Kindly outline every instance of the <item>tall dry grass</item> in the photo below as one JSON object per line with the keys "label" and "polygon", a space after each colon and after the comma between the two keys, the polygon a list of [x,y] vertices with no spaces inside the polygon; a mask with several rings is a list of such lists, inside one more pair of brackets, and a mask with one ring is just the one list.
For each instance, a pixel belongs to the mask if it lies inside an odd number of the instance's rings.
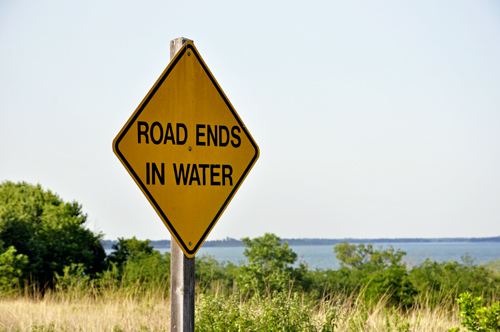
{"label": "tall dry grass", "polygon": [[[52,292],[48,292],[43,296],[26,294],[0,300],[0,331],[5,332],[17,331],[21,332],[98,331],[118,332],[123,331],[170,331],[170,302],[163,289],[151,291],[118,287],[116,288],[97,291],[93,288]],[[414,331],[425,332],[443,332],[450,328],[459,326],[457,306],[450,306],[449,302],[433,307],[423,304],[406,310],[388,307],[384,299],[380,299],[377,303],[366,303],[359,297],[338,297],[327,301],[313,302],[300,296],[299,304],[311,318],[310,324],[315,326],[317,331],[331,331],[327,329],[323,330],[328,320],[336,324],[334,331],[344,332],[363,331],[404,332]],[[266,319],[265,310],[269,309],[270,300],[265,298],[255,301],[241,298],[236,304],[238,310],[246,311],[251,319],[260,320]],[[229,307],[231,302],[219,297],[221,317],[226,315],[225,310],[236,310]],[[201,308],[210,297],[197,296],[197,308]],[[291,292],[288,298],[293,301]],[[265,326],[272,326],[272,322]]]}
{"label": "tall dry grass", "polygon": [[336,327],[334,331],[344,332],[359,331],[408,332],[412,331],[431,332],[445,332],[449,329],[460,325],[460,321],[458,318],[459,309],[457,305],[450,307],[448,303],[432,307],[427,305],[416,305],[412,308],[406,309],[387,306],[385,299],[380,299],[378,303],[374,304],[366,304],[359,298],[349,298],[347,299],[339,299],[325,303],[320,303],[317,315],[318,323],[325,322],[328,311],[337,310]]}
{"label": "tall dry grass", "polygon": [[79,292],[48,292],[43,295],[21,295],[10,298],[0,299],[0,331],[4,332],[17,331],[21,332],[30,331],[50,332],[57,331],[169,331],[170,321],[170,300],[159,292],[145,292],[139,293],[135,291],[121,289],[101,292],[97,295],[95,291]]}
{"label": "tall dry grass", "polygon": [[168,331],[170,323],[170,306],[168,301],[152,301],[148,299],[135,299],[129,298],[117,299],[113,301],[109,300],[92,299],[64,300],[44,298],[39,300],[22,297],[22,298],[9,299],[0,301],[0,331],[106,331]]}
{"label": "tall dry grass", "polygon": [[115,332],[126,331],[169,331],[170,321],[170,302],[168,296],[168,283],[145,287],[139,283],[125,286],[122,280],[122,283],[105,282],[96,286],[93,282],[87,283],[73,283],[52,291],[41,292],[35,289],[28,289],[18,290],[16,296],[0,298],[0,332],[20,331],[46,332],[65,331],[111,331]]}

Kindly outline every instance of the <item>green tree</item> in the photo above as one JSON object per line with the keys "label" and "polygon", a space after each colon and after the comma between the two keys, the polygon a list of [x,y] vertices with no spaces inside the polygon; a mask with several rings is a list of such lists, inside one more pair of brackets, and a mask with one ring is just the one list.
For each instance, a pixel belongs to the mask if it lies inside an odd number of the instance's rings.
{"label": "green tree", "polygon": [[112,245],[113,252],[107,257],[107,260],[120,266],[124,263],[131,257],[133,257],[144,254],[148,255],[153,253],[153,246],[150,245],[150,240],[143,240],[145,241],[137,240],[135,236],[130,239],[118,238],[118,243]]}
{"label": "green tree", "polygon": [[274,234],[266,233],[264,236],[253,239],[243,238],[242,241],[245,245],[244,255],[248,258],[248,264],[240,267],[240,273],[237,279],[237,283],[242,290],[246,292],[271,295],[274,291],[280,291],[287,290],[290,286],[301,287],[303,277],[307,270],[306,266],[302,265],[298,268],[294,268],[289,265],[297,261],[297,256],[289,246],[287,242],[281,244],[279,237]]}
{"label": "green tree", "polygon": [[372,244],[367,244],[366,246],[363,244],[356,245],[343,242],[334,247],[334,251],[340,261],[341,266],[344,267],[359,269],[369,269],[374,271],[381,270],[391,267],[397,267],[402,266],[402,257],[406,255],[406,253],[398,249],[396,252],[392,246],[390,246],[384,250],[375,250]]}
{"label": "green tree", "polygon": [[7,181],[0,184],[0,240],[5,247],[14,247],[18,254],[26,256],[29,261],[23,272],[22,280],[31,279],[42,287],[51,286],[56,272],[62,276],[65,267],[74,264],[83,264],[85,275],[92,276],[101,271],[105,266],[105,252],[100,240],[102,234],[96,234],[84,227],[88,216],[83,214],[81,206],[76,201],[69,203],[65,202],[49,190],[43,190],[40,185],[31,185],[24,182],[16,183]]}

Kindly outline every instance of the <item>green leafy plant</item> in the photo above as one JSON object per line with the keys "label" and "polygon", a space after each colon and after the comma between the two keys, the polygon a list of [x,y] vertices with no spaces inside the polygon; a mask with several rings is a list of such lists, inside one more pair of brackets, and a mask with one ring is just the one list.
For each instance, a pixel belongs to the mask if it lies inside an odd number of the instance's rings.
{"label": "green leafy plant", "polygon": [[[311,313],[311,308],[302,301],[298,293],[289,294],[285,292],[275,292],[270,296],[263,298],[254,297],[248,303],[242,303],[238,296],[234,294],[228,298],[223,297],[205,296],[200,296],[200,302],[196,311],[196,331],[210,332],[221,331],[278,331],[297,332],[308,331],[312,332],[325,331],[333,331],[333,329],[319,329]],[[332,315],[327,323],[330,327],[335,326]]]}
{"label": "green leafy plant", "polygon": [[362,310],[361,312],[355,312],[348,320],[348,328],[350,332],[365,331],[366,329],[366,324],[368,316],[368,314],[366,310]]}
{"label": "green leafy plant", "polygon": [[[467,331],[496,332],[500,332],[500,302],[494,303],[489,307],[482,307],[482,299],[479,297],[473,297],[471,293],[462,293],[457,300],[460,307],[460,311],[459,316],[462,320],[461,325],[467,329]],[[461,331],[459,327],[447,330],[450,332],[456,332]]]}
{"label": "green leafy plant", "polygon": [[203,293],[207,292],[216,293],[222,291],[229,295],[233,290],[235,279],[238,277],[237,266],[229,262],[219,262],[212,256],[204,254],[202,256],[196,257],[195,264],[195,275],[197,291]]}
{"label": "green leafy plant", "polygon": [[0,295],[4,296],[13,294],[18,286],[25,270],[29,263],[27,256],[20,254],[16,255],[17,251],[12,245],[7,250],[0,255]]}
{"label": "green leafy plant", "polygon": [[342,312],[340,304],[333,301],[328,300],[323,303],[322,307],[324,311],[324,315],[325,319],[322,325],[321,332],[333,332],[338,326],[338,322],[340,318]]}
{"label": "green leafy plant", "polygon": [[210,296],[200,295],[199,304],[196,309],[195,316],[195,323],[196,331],[210,332],[223,331],[244,331],[251,330],[253,323],[250,317],[250,311],[245,307],[239,305],[239,298],[234,294],[227,298],[220,296]]}
{"label": "green leafy plant", "polygon": [[89,276],[84,273],[85,268],[83,264],[71,264],[70,266],[66,266],[63,270],[63,274],[59,275],[57,272],[55,273],[56,281],[56,289],[60,291],[76,293],[84,292],[88,286]]}
{"label": "green leafy plant", "polygon": [[54,322],[51,322],[48,326],[41,324],[39,324],[33,323],[31,326],[30,332],[55,332],[55,326]]}
{"label": "green leafy plant", "polygon": [[392,311],[391,311],[384,309],[385,314],[386,318],[386,331],[389,332],[410,332],[410,324],[406,318],[402,317],[402,316],[393,305],[392,310]]}

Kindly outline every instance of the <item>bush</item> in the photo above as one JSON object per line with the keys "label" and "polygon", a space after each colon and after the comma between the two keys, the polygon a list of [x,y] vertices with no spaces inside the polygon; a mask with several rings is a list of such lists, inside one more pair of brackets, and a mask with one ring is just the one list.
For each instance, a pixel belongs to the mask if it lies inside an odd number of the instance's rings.
{"label": "bush", "polygon": [[315,297],[328,295],[341,294],[347,295],[360,294],[369,302],[375,303],[382,298],[386,299],[388,305],[398,305],[411,306],[414,302],[414,296],[418,293],[408,278],[408,273],[406,266],[402,263],[402,259],[406,253],[399,250],[395,251],[391,246],[384,250],[375,250],[371,244],[366,245],[362,244],[354,245],[343,242],[337,245],[334,249],[341,266],[338,271],[326,270],[309,271],[307,275],[311,282],[312,293]]}
{"label": "bush", "polygon": [[300,268],[294,268],[289,265],[297,261],[297,255],[288,247],[288,243],[280,244],[280,238],[273,234],[267,233],[262,237],[258,237],[252,240],[248,238],[243,238],[242,240],[246,247],[243,254],[247,257],[249,263],[239,268],[239,275],[236,280],[239,288],[248,294],[269,295],[276,291],[280,292],[288,289],[292,286],[296,288],[301,286],[303,278],[307,271],[307,267],[301,264]]}
{"label": "bush", "polygon": [[[500,302],[495,303],[489,307],[482,307],[482,299],[479,297],[473,297],[471,293],[463,293],[457,300],[461,309],[459,315],[462,320],[461,325],[469,331],[494,332],[500,331]],[[460,331],[460,327],[447,330],[450,332],[456,332]]]}
{"label": "bush", "polygon": [[20,284],[20,278],[22,278],[27,267],[29,262],[27,256],[20,254],[16,255],[16,249],[11,245],[4,253],[0,254],[0,296],[11,295]]}
{"label": "bush", "polygon": [[129,289],[135,289],[142,292],[147,291],[161,292],[167,298],[170,285],[170,274],[171,258],[170,253],[161,254],[154,250],[150,255],[145,253],[133,256],[124,264],[123,275],[123,285]]}
{"label": "bush", "polygon": [[149,244],[150,240],[140,241],[134,237],[130,239],[119,238],[119,242],[111,247],[115,250],[108,257],[109,269],[100,275],[100,287],[109,289],[121,287],[128,292],[131,292],[137,295],[146,292],[160,292],[165,298],[168,294],[170,283],[170,277],[171,257],[170,253],[161,254],[153,249]]}
{"label": "bush", "polygon": [[434,262],[427,260],[420,265],[413,268],[409,273],[409,278],[419,293],[428,302],[432,305],[440,304],[444,297],[448,297],[450,302],[462,293],[468,292],[475,296],[485,296],[489,304],[500,292],[500,278],[495,270],[485,265],[474,265],[470,257],[464,255],[462,264],[455,261],[441,262]]}
{"label": "bush", "polygon": [[312,310],[302,301],[297,292],[289,296],[286,292],[275,293],[272,295],[262,299],[255,297],[245,304],[241,303],[237,295],[233,295],[228,298],[223,297],[203,296],[200,297],[200,303],[197,308],[195,321],[196,331],[210,332],[214,331],[285,331],[289,332],[310,331],[323,331],[317,327],[318,323],[313,320]]}
{"label": "bush", "polygon": [[227,295],[231,294],[235,285],[234,282],[238,275],[237,268],[234,264],[227,262],[219,262],[212,256],[205,254],[200,257],[197,257],[195,261],[195,278],[198,292],[203,293],[210,293],[217,294],[222,292]]}
{"label": "bush", "polygon": [[61,292],[75,296],[78,296],[85,293],[89,286],[89,276],[84,274],[84,268],[83,264],[71,264],[70,266],[66,266],[63,270],[63,274],[59,275],[57,272],[55,273],[56,283],[56,289]]}

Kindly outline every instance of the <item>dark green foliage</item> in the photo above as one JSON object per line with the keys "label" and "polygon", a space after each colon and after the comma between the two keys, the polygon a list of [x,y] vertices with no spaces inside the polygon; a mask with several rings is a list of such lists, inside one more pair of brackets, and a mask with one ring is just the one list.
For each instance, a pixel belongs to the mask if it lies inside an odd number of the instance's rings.
{"label": "dark green foliage", "polygon": [[108,262],[114,263],[118,266],[120,266],[124,263],[131,257],[142,255],[148,255],[153,253],[153,248],[150,244],[150,240],[141,241],[134,237],[131,239],[118,238],[118,243],[112,245],[112,249],[114,250],[107,258]]}
{"label": "dark green foliage", "polygon": [[104,269],[105,252],[99,240],[102,235],[97,235],[85,228],[86,216],[82,212],[81,207],[77,202],[67,203],[63,201],[49,190],[43,190],[40,185],[34,186],[23,182],[19,183],[5,182],[0,185],[0,241],[3,247],[2,252],[7,248],[14,247],[18,254],[26,256],[30,260],[23,271],[22,281],[30,279],[41,287],[51,286],[55,273],[63,274],[64,267],[73,264],[83,264],[85,274],[92,276]]}
{"label": "dark green foliage", "polygon": [[414,286],[408,278],[408,273],[403,265],[402,267],[393,267],[378,271],[374,273],[373,278],[363,280],[367,282],[365,295],[368,299],[375,302],[379,300],[382,296],[386,296],[387,300],[390,305],[397,305],[410,306],[414,304],[414,297],[417,293]]}

